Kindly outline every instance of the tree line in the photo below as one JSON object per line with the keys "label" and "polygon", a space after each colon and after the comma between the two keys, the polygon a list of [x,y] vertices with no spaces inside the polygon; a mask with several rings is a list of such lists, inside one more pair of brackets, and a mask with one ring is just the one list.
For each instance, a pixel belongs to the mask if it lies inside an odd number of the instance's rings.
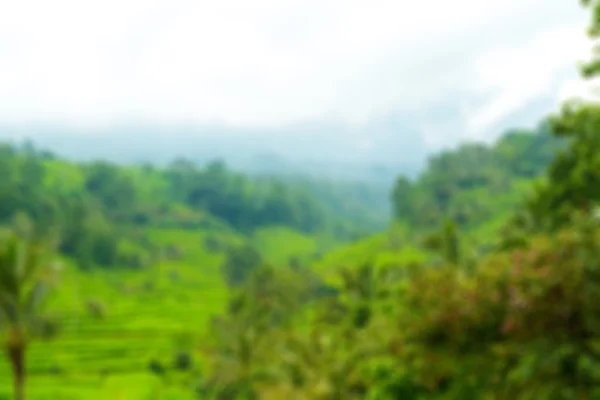
{"label": "tree line", "polygon": [[235,291],[226,314],[215,319],[207,346],[210,363],[203,384],[196,388],[201,398],[230,399],[271,399],[288,398],[311,399],[592,399],[600,396],[600,349],[597,344],[600,337],[600,267],[600,163],[599,152],[600,105],[570,105],[551,118],[553,135],[570,137],[557,153],[541,178],[521,201],[511,218],[507,218],[489,250],[472,260],[460,255],[461,228],[448,217],[438,229],[442,245],[431,249],[440,253],[441,263],[399,262],[383,265],[368,263],[341,268],[330,283],[312,275],[310,270],[266,267],[257,268]]}
{"label": "tree line", "polygon": [[[251,177],[230,169],[223,161],[215,161],[201,167],[186,159],[176,159],[164,169],[149,165],[125,167],[104,161],[78,164],[59,159],[50,152],[38,150],[29,142],[22,145],[8,143],[0,144],[0,224],[7,224],[20,212],[35,221],[36,234],[60,237],[59,252],[75,260],[83,267],[137,266],[153,256],[153,248],[143,230],[150,227],[184,229],[229,230],[248,235],[260,227],[280,225],[310,234],[326,232],[342,240],[355,238],[381,228],[385,223],[368,224],[366,216],[372,215],[372,204],[384,198],[384,193],[366,184],[283,179],[275,177]],[[135,245],[124,246],[128,242]]]}

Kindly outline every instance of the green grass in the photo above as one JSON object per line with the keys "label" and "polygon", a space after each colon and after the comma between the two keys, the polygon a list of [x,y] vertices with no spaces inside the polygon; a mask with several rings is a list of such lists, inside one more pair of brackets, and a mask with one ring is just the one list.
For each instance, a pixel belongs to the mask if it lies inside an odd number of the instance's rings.
{"label": "green grass", "polygon": [[[209,228],[187,230],[177,229],[151,229],[145,232],[154,245],[176,247],[179,255],[142,270],[115,269],[82,271],[65,259],[60,288],[49,302],[49,313],[61,320],[61,332],[54,340],[33,342],[28,352],[28,399],[184,399],[193,398],[191,389],[182,387],[180,383],[161,380],[150,372],[149,363],[153,360],[170,367],[176,353],[183,350],[188,351],[196,358],[196,365],[202,369],[201,342],[211,318],[223,312],[228,296],[228,290],[220,271],[226,246],[214,252],[206,247],[206,238],[215,238],[223,244],[238,244],[248,240],[270,262],[276,265],[287,264],[292,255],[309,261],[317,252],[334,245],[334,239],[307,235],[282,227],[265,228],[258,231],[249,239],[228,230],[216,230]],[[4,358],[0,358],[0,399],[8,397],[12,391],[9,366]],[[89,302],[100,304],[105,312],[102,318],[94,317],[89,310]]]}
{"label": "green grass", "polygon": [[255,232],[251,241],[254,247],[262,254],[266,261],[275,265],[288,265],[291,257],[298,257],[301,259],[307,259],[318,250],[318,238],[313,236],[309,236],[285,227],[270,227],[260,229]]}
{"label": "green grass", "polygon": [[[133,399],[148,400],[162,399],[167,400],[190,400],[195,399],[192,391],[166,387],[157,377],[147,373],[125,373],[111,376],[71,375],[44,376],[36,375],[30,377],[26,396],[30,400],[97,400],[117,399],[129,400]],[[9,399],[8,394],[0,394],[0,399]]]}
{"label": "green grass", "polygon": [[[202,366],[200,345],[211,317],[221,313],[227,301],[228,291],[220,270],[226,247],[212,252],[206,246],[206,239],[212,237],[225,244],[239,244],[248,239],[266,259],[274,264],[286,264],[293,255],[307,260],[320,250],[321,242],[333,246],[334,240],[305,235],[282,227],[265,228],[258,231],[249,239],[228,230],[207,229],[186,230],[178,229],[151,229],[145,232],[153,243],[162,247],[171,246],[177,248],[178,256],[163,260],[158,264],[142,270],[129,270],[119,269],[82,271],[65,259],[60,289],[51,299],[48,312],[61,320],[61,332],[54,340],[33,342],[28,352],[28,399],[184,399],[193,398],[191,390],[183,388],[179,384],[162,381],[150,372],[149,363],[153,359],[168,367],[178,351],[189,350],[196,358],[197,365]],[[0,400],[11,395],[10,366],[4,358],[0,358]],[[102,318],[91,316],[88,306],[89,301],[100,304],[105,312]]]}
{"label": "green grass", "polygon": [[77,165],[63,161],[57,160],[53,160],[45,162],[45,186],[50,190],[62,193],[77,193],[84,185],[84,176],[82,170]]}
{"label": "green grass", "polygon": [[351,268],[366,263],[372,263],[377,267],[384,267],[390,265],[404,265],[412,263],[419,263],[425,261],[428,255],[411,244],[406,238],[406,234],[403,228],[399,227],[393,227],[384,232],[370,236],[352,243],[341,245],[327,254],[312,265],[312,269],[318,272],[331,284],[336,284],[338,277],[337,272],[340,268],[347,267]]}
{"label": "green grass", "polygon": [[[195,231],[156,230],[148,232],[154,242],[166,245],[176,243],[183,257],[178,260],[167,260],[149,269],[142,271],[110,270],[80,271],[66,260],[60,289],[49,303],[49,313],[58,315],[62,323],[61,333],[54,340],[34,342],[28,352],[28,383],[29,399],[187,399],[173,391],[146,390],[157,385],[167,390],[169,386],[157,380],[148,370],[149,361],[154,359],[168,366],[176,353],[185,347],[197,352],[197,343],[202,339],[211,316],[221,313],[227,299],[227,289],[218,269],[224,254],[210,252],[202,245],[206,233]],[[0,358],[0,400],[11,393],[9,366],[4,358]],[[104,305],[105,314],[103,319],[93,318],[85,305],[90,299]],[[241,240],[236,237],[225,237],[221,240]],[[158,397],[147,397],[155,393],[163,393]]]}

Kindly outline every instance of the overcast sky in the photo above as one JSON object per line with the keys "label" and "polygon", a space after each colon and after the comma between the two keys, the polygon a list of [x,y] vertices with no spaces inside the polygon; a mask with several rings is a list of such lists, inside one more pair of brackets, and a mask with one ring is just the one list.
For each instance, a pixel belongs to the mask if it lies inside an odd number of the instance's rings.
{"label": "overcast sky", "polygon": [[[303,121],[328,120],[358,125],[391,112],[427,114],[428,106],[449,100],[457,107],[467,138],[485,135],[486,129],[529,103],[544,98],[556,101],[579,90],[574,63],[586,56],[585,28],[588,17],[575,0],[435,0],[431,1],[381,0],[104,0],[100,1],[64,0],[0,0],[0,123],[58,123],[97,126],[118,122],[221,123],[243,127],[282,126]],[[440,141],[444,130],[428,129],[426,120],[422,130],[430,142]]]}

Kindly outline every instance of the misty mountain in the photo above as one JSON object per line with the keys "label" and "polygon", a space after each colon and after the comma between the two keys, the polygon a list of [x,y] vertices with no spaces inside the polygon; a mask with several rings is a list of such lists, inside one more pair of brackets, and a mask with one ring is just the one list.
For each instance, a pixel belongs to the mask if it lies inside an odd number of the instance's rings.
{"label": "misty mountain", "polygon": [[[373,119],[361,125],[352,125],[326,120],[301,123],[275,128],[242,128],[219,125],[164,125],[124,124],[101,128],[80,128],[43,125],[0,126],[0,139],[32,140],[36,146],[48,149],[61,156],[80,161],[103,159],[126,164],[145,163],[164,165],[181,156],[201,165],[219,158],[231,166],[251,174],[301,175],[330,179],[342,179],[375,182],[388,185],[400,174],[412,177],[418,175],[434,148],[425,142],[424,130],[434,130],[445,141],[440,147],[453,147],[464,140],[465,124],[459,105],[450,101],[444,101],[427,112],[409,115],[393,113]],[[513,127],[532,127],[555,106],[553,99],[542,97],[527,104],[491,126],[479,139],[490,143],[503,132]]]}
{"label": "misty mountain", "polygon": [[402,128],[397,120],[386,119],[365,129],[329,123],[300,124],[279,129],[244,129],[213,126],[162,126],[125,125],[99,129],[76,129],[68,127],[31,126],[5,127],[0,129],[0,138],[16,140],[32,140],[36,146],[48,149],[61,156],[80,161],[103,159],[121,163],[149,163],[163,165],[178,157],[184,157],[198,163],[204,163],[217,159],[223,159],[231,166],[251,173],[289,175],[316,175],[320,177],[360,180],[374,180],[389,183],[399,174],[416,175],[427,155],[427,149],[417,132]]}

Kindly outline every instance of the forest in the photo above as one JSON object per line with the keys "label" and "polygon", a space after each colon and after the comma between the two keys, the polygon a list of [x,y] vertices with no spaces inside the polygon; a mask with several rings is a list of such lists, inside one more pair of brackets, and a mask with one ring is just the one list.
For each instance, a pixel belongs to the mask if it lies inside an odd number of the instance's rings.
{"label": "forest", "polygon": [[[374,183],[244,174],[218,159],[204,166],[179,158],[165,167],[67,160],[27,142],[0,144],[0,340],[5,356],[0,361],[0,399],[222,399],[416,399],[600,399],[600,106],[594,102],[570,101],[531,129],[512,129],[492,144],[466,143],[432,156],[418,178],[399,176],[391,189]],[[583,0],[591,14],[590,39],[600,37],[600,1]],[[591,79],[600,75],[599,53],[582,68],[582,76]]]}

